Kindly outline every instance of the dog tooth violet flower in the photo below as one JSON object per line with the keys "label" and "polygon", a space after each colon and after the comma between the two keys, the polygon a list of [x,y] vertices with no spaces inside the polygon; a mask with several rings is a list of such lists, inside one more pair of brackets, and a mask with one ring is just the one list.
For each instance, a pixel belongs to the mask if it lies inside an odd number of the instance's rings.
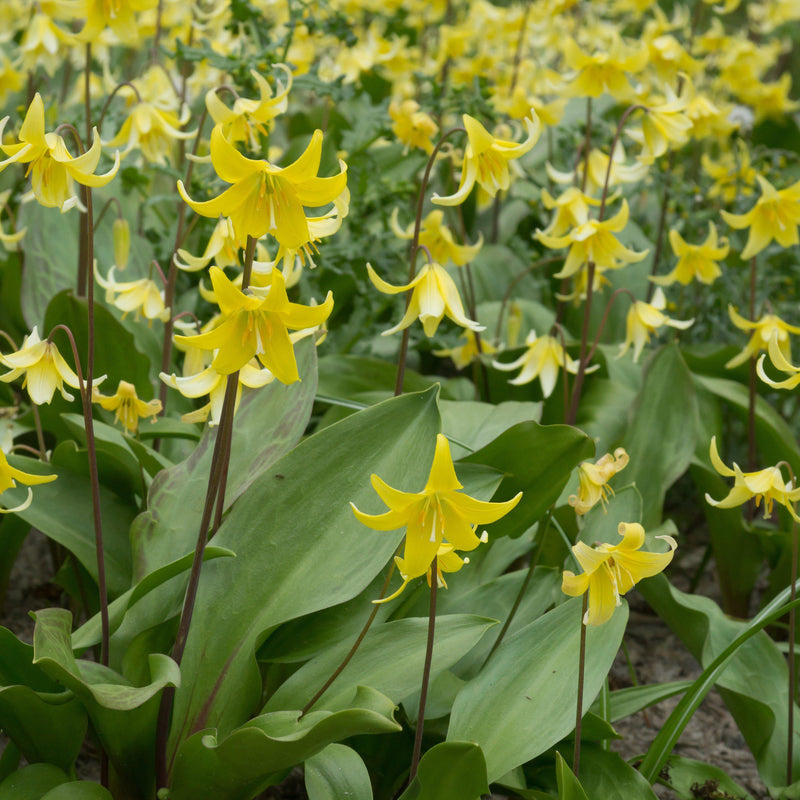
{"label": "dog tooth violet flower", "polygon": [[[427,247],[432,261],[441,264],[451,262],[457,266],[462,266],[473,260],[483,246],[483,235],[479,234],[478,241],[473,245],[457,245],[451,230],[443,221],[445,213],[439,209],[433,209],[422,221],[419,236],[419,245]],[[399,238],[410,240],[413,238],[414,222],[404,229],[398,224],[398,210],[396,206],[390,217],[390,226],[394,234]]]}
{"label": "dog tooth violet flower", "polygon": [[93,402],[99,404],[103,409],[115,412],[115,421],[121,422],[126,433],[137,433],[139,419],[150,416],[153,423],[162,409],[161,401],[156,399],[145,402],[139,398],[134,385],[122,379],[118,384],[118,389],[113,395],[107,396],[102,394],[93,388]]}
{"label": "dog tooth violet flower", "polygon": [[778,466],[769,467],[755,472],[744,473],[735,462],[732,470],[720,458],[716,444],[716,438],[712,437],[710,445],[710,456],[712,464],[718,473],[726,477],[735,477],[734,485],[727,496],[718,502],[706,494],[705,499],[710,505],[721,508],[733,508],[753,499],[757,508],[763,498],[764,504],[764,519],[768,518],[772,513],[774,501],[785,506],[794,519],[800,523],[800,517],[793,506],[800,497],[800,488],[795,487],[793,480],[785,481]]}
{"label": "dog tooth violet flower", "polygon": [[175,336],[175,342],[204,350],[217,351],[211,365],[222,374],[231,374],[239,370],[255,357],[283,383],[288,384],[300,380],[292,343],[287,329],[300,330],[321,325],[329,316],[334,305],[331,292],[320,306],[305,306],[290,302],[286,293],[284,278],[279,270],[271,270],[272,280],[268,287],[249,287],[247,295],[239,290],[218,267],[211,267],[210,275],[216,299],[222,313],[220,324],[210,331],[193,336]]}
{"label": "dog tooth violet flower", "polygon": [[419,317],[426,336],[430,337],[434,335],[442,319],[445,315],[461,327],[474,331],[483,331],[485,327],[467,318],[455,283],[443,267],[434,262],[425,264],[412,281],[406,285],[394,286],[381,279],[368,262],[367,267],[370,280],[379,291],[386,294],[395,294],[414,289],[404,316],[396,326],[383,332],[382,335],[390,335],[411,325],[414,320]]}
{"label": "dog tooth violet flower", "polygon": [[626,451],[622,447],[615,449],[613,454],[607,453],[594,463],[588,462],[583,462],[578,466],[579,485],[578,494],[568,496],[568,503],[574,507],[576,515],[584,515],[599,502],[603,505],[604,509],[607,504],[607,492],[614,493],[608,483],[613,476],[624,469],[629,464],[629,457]]}
{"label": "dog tooth violet flower", "polygon": [[393,121],[392,131],[395,135],[405,146],[405,153],[412,147],[420,148],[430,155],[434,148],[431,138],[438,132],[438,126],[428,114],[420,110],[419,104],[410,98],[401,102],[391,101],[389,108],[389,114]]}
{"label": "dog tooth violet flower", "polygon": [[133,311],[137,320],[142,313],[147,320],[157,319],[165,321],[169,318],[170,311],[165,306],[164,293],[152,279],[144,278],[133,281],[118,282],[115,278],[115,267],[110,268],[108,278],[103,278],[96,266],[94,272],[98,283],[106,290],[106,301],[123,312],[123,317]]}
{"label": "dog tooth violet flower", "polygon": [[465,329],[460,338],[465,340],[462,345],[447,349],[434,351],[434,355],[442,357],[450,357],[458,370],[463,369],[482,355],[491,355],[496,352],[496,348],[487,342],[481,339],[480,350],[474,333],[471,329]]}
{"label": "dog tooth violet flower", "polygon": [[665,535],[654,537],[666,541],[669,551],[662,553],[641,552],[645,540],[645,532],[641,524],[621,522],[618,529],[622,541],[616,545],[602,543],[593,548],[581,541],[572,547],[572,551],[583,572],[577,575],[567,569],[562,574],[562,591],[569,596],[579,596],[589,591],[588,607],[583,619],[585,625],[599,626],[610,620],[616,607],[621,605],[621,597],[642,579],[653,576],[664,570],[671,561],[677,544],[673,537]]}
{"label": "dog tooth violet flower", "polygon": [[763,176],[755,174],[761,190],[761,195],[751,210],[744,214],[734,214],[724,210],[720,211],[725,221],[732,227],[738,229],[749,228],[748,240],[740,258],[746,260],[757,254],[767,247],[774,238],[784,249],[799,243],[798,224],[800,224],[800,181],[782,190],[775,189]]}
{"label": "dog tooth violet flower", "polygon": [[637,362],[643,348],[657,328],[667,325],[674,328],[685,329],[693,325],[694,319],[682,321],[669,318],[662,312],[666,305],[666,299],[662,290],[659,286],[655,291],[651,302],[635,301],[630,308],[626,320],[626,337],[617,357],[622,357],[632,345],[634,350],[633,361]]}
{"label": "dog tooth violet flower", "polygon": [[678,261],[674,269],[665,276],[653,276],[649,279],[662,286],[668,286],[676,281],[686,286],[694,279],[709,286],[721,274],[721,270],[717,262],[726,257],[729,251],[728,239],[724,237],[718,241],[717,230],[713,223],[709,221],[709,234],[704,243],[700,245],[693,245],[686,242],[677,230],[671,229],[669,233],[669,240],[674,254],[678,257]]}
{"label": "dog tooth violet flower", "polygon": [[400,594],[410,580],[428,573],[433,560],[440,552],[447,558],[440,568],[445,571],[455,571],[452,567],[460,568],[461,564],[455,561],[453,550],[471,551],[489,537],[478,537],[475,532],[476,525],[495,522],[513,509],[520,500],[522,492],[505,502],[488,502],[475,499],[461,492],[463,488],[456,475],[447,438],[438,433],[433,461],[427,482],[423,490],[416,493],[402,492],[390,486],[374,473],[371,477],[371,484],[389,510],[382,514],[372,515],[362,512],[351,502],[351,507],[358,521],[375,530],[388,531],[406,527],[404,555],[394,558],[404,582],[398,591],[381,602],[386,602]]}
{"label": "dog tooth violet flower", "polygon": [[800,384],[800,368],[793,365],[787,358],[781,348],[777,330],[775,330],[769,340],[767,351],[771,362],[778,370],[791,375],[783,381],[774,381],[766,375],[763,365],[768,354],[762,354],[757,363],[757,374],[763,381],[774,388],[791,389]]}
{"label": "dog tooth violet flower", "polygon": [[269,233],[282,245],[291,250],[298,250],[310,240],[309,227],[303,206],[320,207],[332,202],[341,195],[346,187],[347,166],[340,160],[341,173],[330,177],[317,177],[321,157],[322,131],[316,130],[307,149],[293,164],[283,168],[275,167],[266,160],[245,158],[226,138],[217,125],[210,136],[210,153],[213,166],[219,177],[232,185],[216,198],[203,202],[194,201],[188,195],[182,181],[178,181],[178,189],[182,198],[198,214],[214,218],[223,215],[231,217],[236,235],[242,241],[249,235],[257,239]]}
{"label": "dog tooth violet flower", "polygon": [[461,115],[467,133],[468,143],[465,149],[459,186],[455,193],[444,197],[434,194],[431,201],[437,205],[454,206],[463,203],[477,182],[491,197],[495,196],[498,190],[506,190],[510,184],[508,161],[519,158],[530,150],[538,141],[541,131],[541,124],[535,112],[531,109],[531,115],[523,120],[528,139],[519,144],[509,141],[494,138],[478,121],[466,114]]}
{"label": "dog tooth violet flower", "polygon": [[58,475],[37,475],[24,472],[11,466],[8,462],[5,454],[0,450],[0,496],[7,490],[16,487],[16,480],[29,487],[26,500],[18,506],[8,509],[0,508],[0,514],[22,512],[31,505],[33,493],[29,486],[47,483],[55,481]]}
{"label": "dog tooth violet flower", "polygon": [[739,315],[733,306],[729,305],[728,309],[730,317],[735,326],[744,331],[753,331],[750,340],[743,350],[726,363],[726,368],[734,368],[755,357],[757,353],[768,348],[771,338],[776,337],[776,345],[787,362],[791,362],[791,347],[788,333],[800,333],[800,327],[790,325],[773,314],[767,314],[755,321],[748,320]]}

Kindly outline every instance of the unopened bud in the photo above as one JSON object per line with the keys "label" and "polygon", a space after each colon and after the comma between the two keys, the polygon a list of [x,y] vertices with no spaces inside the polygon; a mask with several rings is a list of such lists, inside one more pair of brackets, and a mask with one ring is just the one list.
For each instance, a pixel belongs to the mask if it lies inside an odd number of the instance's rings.
{"label": "unopened bud", "polygon": [[123,217],[118,217],[114,222],[112,232],[113,236],[114,264],[118,270],[124,270],[127,266],[130,249],[130,228],[128,222]]}

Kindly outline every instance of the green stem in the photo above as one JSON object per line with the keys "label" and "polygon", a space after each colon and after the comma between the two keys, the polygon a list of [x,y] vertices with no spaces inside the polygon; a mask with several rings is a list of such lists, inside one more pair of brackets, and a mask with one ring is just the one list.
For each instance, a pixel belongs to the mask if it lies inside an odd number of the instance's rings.
{"label": "green stem", "polygon": [[586,646],[586,627],[584,620],[588,605],[588,593],[584,593],[582,607],[580,623],[581,628],[580,633],[577,697],[575,735],[575,744],[572,770],[576,777],[579,777],[579,773],[581,749],[581,731],[582,725]]}

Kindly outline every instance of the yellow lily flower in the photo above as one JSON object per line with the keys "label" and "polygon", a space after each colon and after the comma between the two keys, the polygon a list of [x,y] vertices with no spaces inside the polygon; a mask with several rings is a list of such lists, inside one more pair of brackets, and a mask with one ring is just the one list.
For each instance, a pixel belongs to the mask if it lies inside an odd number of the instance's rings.
{"label": "yellow lily flower", "polygon": [[763,498],[764,504],[764,519],[771,517],[774,502],[784,505],[794,519],[800,523],[800,519],[793,505],[800,497],[800,488],[796,488],[793,481],[784,481],[780,469],[776,466],[766,468],[760,471],[744,473],[735,462],[732,469],[722,462],[717,449],[715,437],[712,437],[710,448],[710,457],[715,470],[724,477],[735,477],[734,485],[727,496],[719,501],[714,500],[709,494],[705,494],[706,501],[713,506],[721,508],[733,508],[753,499],[757,508]]}
{"label": "yellow lily flower", "polygon": [[[114,166],[104,175],[94,175],[101,153],[101,142],[96,129],[93,129],[93,145],[82,155],[74,158],[70,155],[63,138],[54,132],[45,133],[43,100],[37,92],[29,107],[19,132],[17,144],[0,144],[1,149],[10,157],[0,162],[0,172],[9,164],[17,162],[29,165],[33,193],[39,203],[46,207],[59,207],[63,213],[80,203],[74,187],[75,182],[92,187],[103,187],[115,176],[119,166],[119,154],[116,153]],[[9,116],[0,121],[0,142],[2,142],[2,134]]]}
{"label": "yellow lily flower", "polygon": [[762,176],[757,174],[756,178],[761,189],[761,196],[751,210],[743,215],[720,211],[724,219],[734,229],[750,228],[747,244],[741,254],[742,259],[747,260],[765,249],[775,239],[784,249],[799,243],[798,224],[800,224],[800,181],[782,190],[777,190]]}
{"label": "yellow lily flower", "polygon": [[86,24],[77,37],[86,42],[95,42],[106,27],[109,27],[123,44],[132,45],[137,43],[139,39],[138,30],[135,13],[157,7],[158,0],[86,0]]}
{"label": "yellow lily flower", "polygon": [[103,395],[93,387],[93,393],[92,402],[97,403],[106,410],[115,412],[115,421],[121,422],[125,433],[137,433],[139,419],[150,416],[153,423],[162,410],[161,400],[156,399],[146,402],[139,399],[134,385],[122,380],[118,385],[116,393],[110,396]]}
{"label": "yellow lily flower", "polygon": [[632,345],[634,349],[633,361],[637,362],[643,348],[657,328],[667,325],[674,328],[685,329],[693,324],[694,319],[682,321],[671,319],[662,313],[666,305],[666,299],[661,288],[655,290],[651,303],[637,301],[633,303],[628,312],[626,320],[626,337],[624,342],[620,347],[618,358],[622,357]]}
{"label": "yellow lily flower", "polygon": [[733,306],[729,305],[728,309],[730,317],[735,326],[744,331],[753,330],[752,335],[748,343],[742,351],[726,363],[726,368],[733,368],[755,357],[761,350],[766,350],[772,338],[776,338],[778,347],[787,363],[791,361],[791,349],[789,337],[789,333],[800,333],[800,327],[790,325],[773,314],[766,314],[756,321],[750,321],[742,317]]}
{"label": "yellow lily flower", "polygon": [[643,46],[637,50],[626,49],[617,35],[609,47],[604,46],[591,56],[584,53],[572,38],[568,37],[563,44],[564,57],[567,65],[578,72],[570,84],[567,91],[574,96],[597,98],[606,91],[618,100],[627,99],[632,91],[625,73],[637,73],[645,67],[649,58],[647,46]]}
{"label": "yellow lily flower", "polygon": [[165,307],[164,293],[153,280],[146,278],[133,281],[119,282],[114,278],[115,266],[109,270],[108,278],[103,278],[95,264],[94,273],[98,283],[106,290],[105,300],[123,312],[123,317],[133,311],[137,320],[142,313],[148,320],[158,319],[162,321],[169,319],[170,310]]}
{"label": "yellow lily flower", "polygon": [[562,578],[562,591],[569,596],[579,596],[589,591],[588,609],[582,621],[586,625],[599,626],[610,620],[616,607],[622,604],[620,597],[629,591],[638,581],[662,572],[671,561],[677,544],[673,537],[665,535],[655,537],[665,541],[670,549],[664,553],[640,552],[645,542],[645,532],[641,524],[621,522],[618,529],[623,541],[616,545],[602,543],[593,548],[581,541],[572,547],[573,554],[584,572],[578,575],[568,570],[564,571]]}
{"label": "yellow lily flower", "polygon": [[175,259],[176,266],[182,270],[189,272],[199,271],[205,267],[213,260],[216,265],[221,268],[232,266],[242,267],[239,252],[243,245],[235,234],[231,220],[227,217],[221,217],[217,223],[202,255],[198,257],[192,255],[184,249],[178,249]]}
{"label": "yellow lily flower", "polygon": [[425,264],[412,281],[406,285],[394,286],[381,279],[368,262],[367,267],[369,277],[374,286],[382,293],[395,294],[413,289],[412,296],[404,316],[397,325],[383,332],[382,335],[389,335],[410,326],[417,317],[421,320],[426,337],[430,337],[434,335],[442,319],[445,315],[461,327],[476,331],[483,331],[485,327],[467,318],[455,283],[443,267],[434,262]]}
{"label": "yellow lily flower", "polygon": [[749,151],[742,141],[737,139],[737,152],[726,152],[721,154],[718,161],[712,161],[706,153],[700,158],[703,169],[714,182],[708,193],[709,198],[720,197],[727,202],[733,202],[738,194],[747,195],[753,194],[752,184],[756,182],[756,173],[751,164],[751,159]]}
{"label": "yellow lily flower", "polygon": [[461,370],[477,359],[482,355],[491,355],[497,352],[497,348],[485,341],[481,339],[481,350],[479,351],[475,334],[471,329],[465,329],[460,338],[465,340],[464,344],[448,349],[433,351],[435,355],[442,357],[450,357],[457,369]]}
{"label": "yellow lily flower", "polygon": [[435,204],[449,206],[459,205],[466,200],[476,182],[493,198],[499,190],[506,190],[510,184],[508,161],[520,157],[529,151],[537,142],[541,133],[541,124],[535,112],[531,108],[530,117],[526,117],[523,121],[527,134],[527,139],[519,144],[509,141],[494,138],[478,121],[466,114],[462,115],[463,123],[467,133],[468,143],[465,149],[459,186],[455,193],[444,197],[434,194],[431,201]]}
{"label": "yellow lily flower", "polygon": [[[36,475],[27,473],[13,467],[9,464],[4,453],[0,450],[0,495],[7,490],[16,486],[16,481],[28,486],[48,483],[56,480],[57,475]],[[29,487],[26,500],[18,506],[8,509],[0,508],[0,514],[15,513],[23,511],[29,507],[32,501],[32,491]]]}
{"label": "yellow lily flower", "polygon": [[774,381],[766,375],[763,365],[768,354],[762,354],[757,363],[757,374],[763,381],[774,388],[789,389],[795,388],[800,382],[800,368],[793,365],[787,358],[782,349],[778,336],[778,331],[774,330],[769,340],[767,351],[772,364],[779,370],[786,373],[795,373],[783,381]]}
{"label": "yellow lily flower", "polygon": [[[419,236],[419,245],[427,247],[432,261],[445,265],[448,261],[460,267],[473,260],[483,246],[483,235],[479,234],[478,241],[473,245],[458,245],[455,240],[450,228],[443,223],[444,213],[441,209],[433,209],[422,221]],[[414,222],[405,229],[401,228],[398,222],[398,210],[396,206],[390,217],[390,226],[395,235],[400,238],[409,240],[413,238]]]}
{"label": "yellow lily flower", "polygon": [[[54,343],[40,340],[36,325],[23,342],[21,350],[0,356],[0,363],[12,370],[0,377],[0,381],[9,382],[24,375],[23,388],[27,388],[31,400],[35,405],[49,404],[57,388],[65,400],[71,401],[75,398],[64,389],[64,383],[75,389],[81,388],[78,377],[65,361]],[[93,385],[99,385],[106,376],[93,379]]]}
{"label": "yellow lily flower", "polygon": [[241,370],[254,356],[285,385],[300,380],[292,344],[287,329],[300,330],[321,325],[329,316],[333,307],[333,299],[330,291],[322,305],[306,306],[289,302],[282,273],[273,269],[271,285],[263,288],[251,287],[246,294],[239,290],[218,267],[211,267],[210,273],[215,295],[223,316],[219,325],[211,331],[194,336],[175,336],[175,342],[204,350],[218,351],[211,364],[219,373],[227,375]]}
{"label": "yellow lily flower", "polygon": [[393,121],[392,130],[399,141],[405,145],[405,152],[408,152],[409,148],[420,148],[430,155],[434,149],[434,145],[431,139],[439,130],[437,125],[427,113],[421,111],[418,103],[410,98],[399,103],[393,100],[389,106],[389,114]]}
{"label": "yellow lily flower", "polygon": [[728,239],[724,237],[718,242],[717,230],[713,223],[709,221],[709,234],[703,245],[692,245],[687,243],[675,229],[671,229],[669,233],[669,240],[674,254],[678,257],[678,261],[674,269],[665,276],[653,276],[649,279],[658,284],[664,286],[670,285],[676,281],[687,286],[694,278],[708,286],[721,275],[721,269],[716,262],[726,257],[729,251]]}
{"label": "yellow lily flower", "polygon": [[[502,371],[511,371],[521,367],[520,375],[508,382],[514,385],[523,385],[532,381],[538,376],[540,381],[544,398],[549,397],[556,384],[559,367],[575,375],[578,370],[578,362],[569,357],[556,337],[548,336],[537,337],[535,331],[531,330],[526,338],[527,351],[518,359],[509,363],[493,361],[491,365]],[[586,371],[587,373],[598,369],[600,365],[596,365]]]}
{"label": "yellow lily flower", "polygon": [[177,184],[180,195],[196,213],[213,218],[223,215],[231,217],[237,238],[243,241],[248,235],[258,239],[269,232],[287,249],[298,250],[311,239],[303,206],[320,207],[332,202],[344,192],[347,179],[346,165],[340,160],[341,173],[323,179],[316,175],[321,159],[322,131],[316,130],[305,152],[292,164],[284,168],[275,167],[265,160],[247,159],[224,136],[220,127],[216,126],[212,132],[210,140],[211,159],[216,172],[224,180],[232,185],[216,198],[203,202],[193,201],[187,193],[181,180]]}
{"label": "yellow lily flower", "polygon": [[620,447],[615,450],[613,454],[607,453],[594,463],[588,462],[583,462],[578,466],[579,485],[578,494],[568,496],[568,503],[574,507],[576,515],[584,515],[599,502],[603,505],[604,509],[607,504],[607,492],[615,493],[607,483],[611,478],[626,467],[629,462],[629,457],[626,451]]}
{"label": "yellow lily flower", "polygon": [[375,530],[388,531],[406,527],[404,556],[394,558],[404,582],[399,590],[381,602],[386,602],[400,594],[410,580],[427,573],[435,556],[446,546],[442,555],[450,556],[439,568],[445,571],[454,571],[451,567],[456,565],[452,550],[470,551],[489,538],[485,535],[479,538],[475,533],[476,525],[495,522],[514,508],[520,500],[522,492],[506,502],[490,502],[480,501],[460,492],[463,487],[456,475],[447,438],[438,433],[433,461],[428,479],[423,491],[415,493],[402,492],[391,487],[375,474],[371,475],[371,484],[390,511],[374,516],[362,512],[351,502],[351,507],[357,519],[365,525]]}
{"label": "yellow lily flower", "polygon": [[692,122],[686,114],[689,99],[687,90],[679,97],[667,86],[666,97],[661,103],[647,103],[646,114],[642,121],[641,128],[627,130],[629,136],[643,147],[638,159],[646,164],[651,164],[657,158],[665,153],[670,145],[681,146],[687,142],[692,128]]}
{"label": "yellow lily flower", "polygon": [[[623,183],[634,183],[640,181],[647,175],[649,168],[647,164],[637,161],[630,165],[626,163],[626,154],[620,141],[614,151],[609,177],[609,187],[614,187]],[[589,156],[586,186],[587,195],[593,195],[601,193],[604,185],[609,161],[609,156],[598,149],[592,149]],[[556,170],[548,161],[544,164],[549,177],[555,183],[568,185],[582,182],[585,165],[582,158],[577,167],[577,176],[575,171],[568,172]]]}
{"label": "yellow lily flower", "polygon": [[601,202],[588,196],[575,186],[571,186],[554,199],[546,189],[541,189],[541,198],[544,205],[548,210],[556,209],[550,224],[541,232],[549,236],[560,236],[572,228],[576,228],[589,220],[589,205],[599,206]]}
{"label": "yellow lily flower", "polygon": [[620,211],[613,217],[603,221],[590,219],[562,236],[551,236],[540,230],[534,236],[548,248],[557,249],[569,246],[569,251],[563,267],[554,277],[559,278],[571,277],[590,261],[594,262],[597,270],[601,272],[610,269],[617,269],[628,263],[637,262],[645,258],[650,250],[638,253],[622,245],[613,234],[624,229],[629,217],[629,209],[627,201],[623,199]]}

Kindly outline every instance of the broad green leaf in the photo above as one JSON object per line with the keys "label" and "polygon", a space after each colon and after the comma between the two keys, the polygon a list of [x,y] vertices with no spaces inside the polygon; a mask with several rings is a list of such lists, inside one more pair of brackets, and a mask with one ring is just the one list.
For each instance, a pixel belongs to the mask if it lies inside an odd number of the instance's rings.
{"label": "broad green leaf", "polygon": [[577,422],[578,426],[596,441],[596,454],[601,455],[612,450],[614,444],[623,440],[628,422],[628,416],[636,398],[636,391],[629,386],[608,379],[593,377],[581,397]]}
{"label": "broad green leaf", "polygon": [[376,734],[396,731],[401,728],[393,719],[394,702],[368,687],[359,687],[351,697],[347,707],[336,712],[313,710],[299,720],[297,711],[283,711],[259,715],[223,738],[214,731],[200,731],[183,742],[174,761],[171,799],[179,800],[248,800],[272,784],[276,774],[310,758],[331,743],[359,734]]}
{"label": "broad green leaf", "polygon": [[558,789],[558,796],[559,800],[589,800],[580,782],[559,752],[556,752],[556,774]]}
{"label": "broad green leaf", "polygon": [[16,746],[13,741],[9,741],[0,755],[0,784],[10,775],[16,771],[22,759],[22,754]]}
{"label": "broad green leaf", "polygon": [[112,796],[108,789],[95,782],[89,781],[71,781],[60,785],[54,788],[42,796],[40,800],[113,800]]}
{"label": "broad green leaf", "polygon": [[517,507],[488,528],[492,536],[519,536],[539,519],[560,494],[573,468],[594,453],[594,442],[578,429],[563,425],[542,426],[535,422],[523,422],[510,427],[489,444],[462,460],[466,463],[484,464],[503,472],[506,476],[496,494],[494,501],[508,500],[520,491],[524,493]]}
{"label": "broad green leaf", "polygon": [[665,492],[687,469],[694,453],[698,416],[697,403],[692,376],[685,364],[677,345],[666,345],[655,354],[647,364],[642,388],[633,407],[631,421],[623,444],[631,459],[625,471],[625,481],[634,481],[643,499],[643,524],[646,529],[660,523]]}
{"label": "broad green leaf", "polygon": [[582,786],[589,798],[600,800],[656,800],[656,795],[647,780],[635,769],[620,757],[617,753],[605,750],[598,746],[584,742],[582,746],[580,764],[580,776]]}
{"label": "broad green leaf", "polygon": [[[468,740],[480,744],[486,758],[490,780],[494,780],[545,751],[569,734],[575,724],[581,609],[581,598],[572,598],[505,639],[481,672],[464,687],[456,699],[447,736],[448,740]],[[627,622],[627,604],[623,604],[605,626],[587,628],[584,706],[587,710],[598,693],[616,655]]]}
{"label": "broad green leaf", "polygon": [[69,779],[65,772],[52,764],[39,763],[27,766],[11,774],[0,785],[0,800],[40,800],[43,795],[61,784],[66,783]]}
{"label": "broad green leaf", "polygon": [[[613,691],[609,693],[609,721],[613,723],[623,719],[673,696],[684,693],[694,682],[690,680],[682,680],[663,683],[634,686]],[[593,710],[597,710],[595,702]]]}
{"label": "broad green leaf", "polygon": [[[57,474],[58,480],[34,487],[32,506],[18,514],[21,518],[73,553],[93,578],[97,581],[97,566],[90,480],[53,463],[45,464],[35,459],[10,454],[8,461],[14,467],[34,474]],[[108,591],[113,598],[130,587],[131,559],[128,531],[136,511],[115,494],[100,486],[100,502],[103,525],[105,562]],[[26,487],[19,486],[4,493],[2,501],[10,506],[22,503],[27,495]]]}
{"label": "broad green leaf", "polygon": [[[343,696],[350,696],[355,686],[365,685],[376,689],[397,703],[419,689],[426,649],[428,618],[407,618],[372,627],[348,665],[314,707],[320,709],[339,709]],[[351,647],[352,642],[344,642],[327,650],[305,665],[280,686],[264,707],[264,712],[302,708],[338,666]],[[460,614],[438,616],[435,629],[435,642],[431,672],[433,676],[452,666],[476,644],[495,621],[481,617]]]}
{"label": "broad green leaf", "polygon": [[[359,356],[331,354],[319,358],[319,393],[326,396],[354,400],[373,395],[377,392],[393,393],[397,374],[397,365],[383,360]],[[431,387],[436,380],[424,377],[407,369],[404,380],[405,392],[414,392],[423,391]]]}
{"label": "broad green leaf", "polygon": [[369,773],[361,758],[355,750],[340,744],[330,744],[317,754],[306,760],[304,767],[305,785],[309,800],[372,800],[373,796]]}
{"label": "broad green leaf", "polygon": [[[716,604],[708,598],[683,593],[671,586],[663,575],[643,581],[640,587],[647,600],[674,631],[704,667],[704,671],[693,683],[656,736],[640,768],[643,775],[652,782],[656,780],[660,769],[692,715],[710,689],[716,684],[754,756],[762,779],[775,797],[786,785],[787,722],[788,712],[788,669],[783,655],[762,629],[788,611],[790,586],[779,594],[750,621],[742,622],[727,618]],[[800,733],[795,729],[793,773],[800,774]],[[795,703],[795,718],[799,714]]]}
{"label": "broad green leaf", "polygon": [[480,747],[475,743],[463,741],[448,741],[439,744],[424,753],[419,763],[417,774],[398,800],[477,800],[489,791],[486,762]]}
{"label": "broad green leaf", "polygon": [[357,413],[305,440],[262,475],[236,503],[213,542],[232,549],[238,557],[210,563],[202,575],[190,633],[181,666],[184,682],[176,696],[171,750],[189,731],[211,726],[219,728],[221,737],[248,718],[258,707],[262,683],[253,653],[270,630],[290,619],[346,601],[366,588],[398,546],[401,532],[385,533],[369,530],[356,520],[348,503],[349,499],[367,513],[380,513],[382,504],[369,483],[373,472],[398,489],[418,491],[428,478],[439,421],[435,389],[420,394],[404,395]]}
{"label": "broad green leaf", "polygon": [[177,686],[180,682],[180,670],[173,660],[162,654],[150,655],[151,683],[141,687],[134,686],[116,672],[98,663],[74,658],[71,643],[71,614],[66,610],[54,608],[35,612],[36,626],[34,630],[34,664],[40,665],[44,672],[74,693],[85,707],[101,745],[105,749],[121,783],[127,790],[146,796],[154,791],[153,763],[155,724],[161,691],[167,686]]}
{"label": "broad green leaf", "polygon": [[[302,435],[309,420],[316,386],[315,375],[315,351],[313,342],[307,340],[299,343],[295,351],[302,380],[287,387],[276,381],[243,397],[236,414],[225,506],[229,509],[236,499],[269,467],[295,445]],[[194,549],[206,494],[211,461],[218,428],[206,427],[202,439],[188,459],[161,473],[153,480],[148,495],[147,509],[136,518],[131,533],[137,579]]]}
{"label": "broad green leaf", "polygon": [[716,766],[673,754],[668,758],[662,771],[667,777],[663,779],[659,776],[659,783],[672,789],[680,800],[696,800],[697,795],[696,786],[705,787],[709,782],[716,792],[725,794],[738,800],[752,800],[751,796],[725,772]]}

